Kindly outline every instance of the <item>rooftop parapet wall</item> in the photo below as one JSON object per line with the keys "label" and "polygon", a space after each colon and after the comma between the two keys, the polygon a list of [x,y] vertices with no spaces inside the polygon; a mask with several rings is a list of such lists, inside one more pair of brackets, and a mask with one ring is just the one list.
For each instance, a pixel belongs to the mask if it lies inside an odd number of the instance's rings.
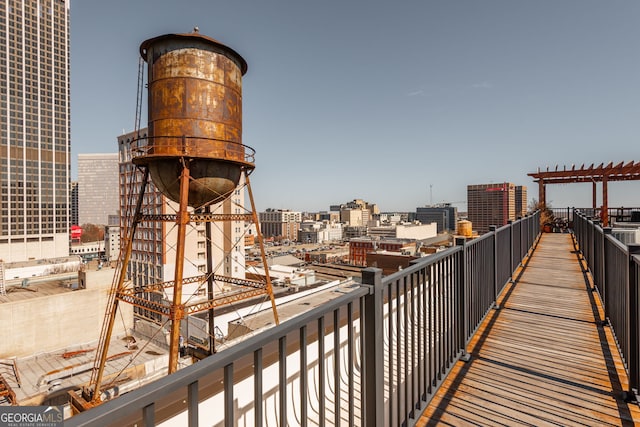
{"label": "rooftop parapet wall", "polygon": [[[3,322],[3,326],[0,330],[0,358],[24,357],[39,353],[61,349],[98,340],[107,302],[108,294],[114,270],[103,270],[101,271],[89,271],[87,278],[87,289],[33,297],[34,292],[24,291],[32,294],[30,298],[0,303],[0,318]],[[124,304],[122,320],[117,322],[115,334],[124,333],[132,327],[133,321],[132,307]]]}

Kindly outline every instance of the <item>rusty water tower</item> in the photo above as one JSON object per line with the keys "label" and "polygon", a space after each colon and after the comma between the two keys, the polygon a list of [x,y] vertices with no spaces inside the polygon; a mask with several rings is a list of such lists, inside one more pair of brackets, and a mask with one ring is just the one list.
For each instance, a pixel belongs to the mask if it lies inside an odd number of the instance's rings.
{"label": "rusty water tower", "polygon": [[[118,304],[128,303],[171,321],[168,374],[177,371],[180,337],[180,322],[186,316],[207,310],[210,316],[209,333],[213,332],[213,308],[258,296],[268,296],[271,302],[275,323],[279,323],[263,242],[249,178],[254,168],[254,150],[242,144],[242,76],[247,72],[247,63],[237,52],[221,43],[195,31],[187,34],[168,34],[145,40],[140,47],[140,55],[147,65],[148,85],[148,135],[137,139],[131,147],[131,161],[144,175],[138,190],[131,189],[128,193],[138,197],[124,231],[123,245],[99,343],[89,386],[84,388],[81,397],[72,397],[73,406],[78,412],[100,403],[103,398],[102,380]],[[212,222],[235,222],[255,224],[265,277],[224,276],[211,267],[211,242],[207,241],[207,272],[196,277],[184,277],[186,226],[191,223],[205,223],[209,237]],[[125,279],[138,224],[147,221],[174,222],[177,236],[174,281],[135,286]],[[144,212],[143,201],[149,179],[162,194],[179,205],[175,215]],[[251,208],[243,213],[236,208],[233,213],[211,214],[210,205],[232,202],[231,195],[241,186],[247,189]],[[190,303],[182,298],[182,283],[207,285],[207,300]],[[161,292],[168,287],[173,288],[172,302],[143,299],[141,295]],[[223,291],[214,294],[212,282],[224,284]],[[142,93],[143,73],[139,71],[138,94]],[[235,255],[237,248],[232,246],[223,258]]]}
{"label": "rusty water tower", "polygon": [[187,34],[168,34],[146,40],[140,45],[140,54],[148,65],[148,129],[150,137],[146,153],[134,159],[134,163],[148,166],[152,181],[161,192],[176,202],[180,202],[180,177],[184,160],[189,161],[189,172],[190,176],[188,200],[189,206],[198,207],[223,200],[238,186],[242,168],[253,168],[253,163],[245,157],[247,153],[242,143],[242,76],[247,72],[247,63],[237,52],[213,39],[194,32]]}

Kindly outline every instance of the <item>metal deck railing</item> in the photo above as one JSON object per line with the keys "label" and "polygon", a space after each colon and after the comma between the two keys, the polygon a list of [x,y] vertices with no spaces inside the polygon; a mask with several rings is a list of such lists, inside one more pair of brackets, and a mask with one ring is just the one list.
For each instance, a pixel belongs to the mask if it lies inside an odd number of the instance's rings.
{"label": "metal deck railing", "polygon": [[369,268],[363,271],[363,284],[342,296],[263,332],[177,372],[66,420],[67,426],[116,425],[208,425],[367,425],[386,426],[413,425],[436,392],[457,360],[466,357],[466,346],[523,259],[532,249],[540,234],[539,211],[470,241],[458,240],[456,246],[436,254],[417,260],[408,268],[383,278],[379,269]]}
{"label": "metal deck railing", "polygon": [[575,236],[582,254],[593,277],[595,288],[603,304],[605,321],[611,326],[614,335],[629,377],[628,399],[637,399],[640,381],[640,243],[625,245],[611,235],[612,227],[601,227],[600,221],[576,209],[572,218]]}

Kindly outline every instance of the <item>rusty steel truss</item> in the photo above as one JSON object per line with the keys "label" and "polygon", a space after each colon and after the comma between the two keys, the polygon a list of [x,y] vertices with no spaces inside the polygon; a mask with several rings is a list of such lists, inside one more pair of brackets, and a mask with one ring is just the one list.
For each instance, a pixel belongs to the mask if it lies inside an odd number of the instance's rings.
{"label": "rusty steel truss", "polygon": [[[171,324],[168,374],[176,372],[179,352],[180,323],[186,316],[208,310],[212,317],[214,308],[261,296],[270,298],[275,324],[279,323],[273,290],[269,274],[265,251],[250,183],[249,176],[253,168],[249,166],[242,168],[251,206],[251,213],[231,214],[194,213],[188,211],[186,201],[189,184],[189,162],[186,158],[181,176],[182,199],[177,213],[158,215],[142,213],[143,199],[150,180],[149,170],[144,166],[138,166],[143,173],[143,180],[130,224],[124,232],[124,246],[118,261],[118,268],[110,294],[106,313],[89,386],[85,388],[81,396],[74,397],[76,404],[86,409],[101,403],[101,390],[108,350],[119,304],[126,303],[168,319]],[[187,224],[194,222],[227,222],[229,221],[246,221],[255,224],[257,241],[260,248],[263,267],[265,272],[263,280],[223,276],[212,271],[193,277],[183,277],[185,233]],[[141,286],[133,286],[126,278],[137,226],[140,222],[155,221],[176,223],[178,227],[176,251],[176,265],[175,280]],[[188,303],[182,302],[182,285],[199,283],[203,286],[212,282],[230,284],[236,289],[215,295],[209,292],[206,299]],[[153,301],[144,297],[145,293],[163,293],[168,289],[173,289],[173,298],[171,302],[165,300]],[[207,251],[211,251],[211,243],[207,241]]]}

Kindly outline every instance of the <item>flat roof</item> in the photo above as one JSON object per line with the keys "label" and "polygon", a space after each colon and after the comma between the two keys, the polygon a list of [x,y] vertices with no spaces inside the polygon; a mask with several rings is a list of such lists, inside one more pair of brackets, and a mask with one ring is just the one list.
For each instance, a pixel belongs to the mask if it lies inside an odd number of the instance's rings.
{"label": "flat roof", "polygon": [[[0,359],[0,366],[3,377],[16,395],[17,401],[22,405],[39,405],[48,399],[59,395],[66,394],[66,390],[79,388],[89,383],[95,358],[97,345],[97,341],[68,347],[53,352],[41,353],[27,357],[7,359]],[[168,357],[168,352],[151,342],[138,342],[128,348],[126,336],[122,335],[111,340],[109,351],[110,359],[105,366],[105,380],[102,387],[103,391],[107,387],[110,377],[121,372],[126,376],[124,372],[133,367],[147,364],[147,362],[163,357]],[[153,373],[145,372],[145,377],[141,381],[152,378]],[[166,375],[166,361],[164,370],[160,369],[162,376]],[[131,360],[131,355],[136,355],[133,364]]]}
{"label": "flat roof", "polygon": [[[314,289],[305,294],[295,295],[291,295],[287,301],[277,301],[277,312],[280,323],[304,313],[325,303],[331,300],[353,291],[363,285],[351,279],[347,279],[339,283],[328,284],[319,288]],[[275,322],[272,309],[267,303],[268,307],[256,313],[247,315],[232,320],[228,323],[234,323],[241,324],[256,333],[258,333],[267,328],[275,326]],[[219,344],[218,350],[222,350],[227,345],[232,345],[250,336],[254,333],[252,332],[243,336],[229,340],[227,343]]]}
{"label": "flat roof", "polygon": [[[73,289],[73,283],[78,284],[77,271],[74,279],[48,278],[45,280],[40,277],[33,278],[33,283],[27,283],[27,287],[23,287],[20,280],[16,283],[6,285],[6,295],[0,295],[0,303],[10,303],[39,298],[71,292],[78,289]],[[35,282],[38,278],[40,281]]]}

